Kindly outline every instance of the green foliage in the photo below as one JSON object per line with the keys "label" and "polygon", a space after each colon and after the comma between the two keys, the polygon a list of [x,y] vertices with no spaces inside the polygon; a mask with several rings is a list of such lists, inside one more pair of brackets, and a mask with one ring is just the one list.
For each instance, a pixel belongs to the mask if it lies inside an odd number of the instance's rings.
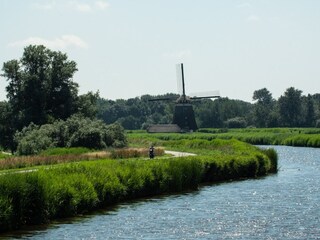
{"label": "green foliage", "polygon": [[284,95],[279,98],[279,108],[280,116],[284,125],[284,126],[288,127],[301,126],[302,118],[302,99],[301,97],[302,91],[292,87],[287,89]]}
{"label": "green foliage", "polygon": [[59,148],[59,147],[57,148],[51,148],[47,149],[44,151],[40,152],[40,155],[45,156],[63,155],[70,155],[68,154],[78,155],[86,153],[93,151],[89,149],[84,147],[65,148]]}
{"label": "green foliage", "polygon": [[[26,47],[20,60],[13,60],[3,63],[2,75],[8,82],[8,86],[6,87],[8,102],[0,102],[0,140],[0,146],[15,151],[16,147],[13,138],[15,132],[20,131],[25,127],[32,123],[40,126],[46,124],[50,124],[58,119],[65,120],[75,114],[80,114],[85,117],[91,118],[95,118],[97,113],[97,100],[100,94],[90,92],[84,95],[78,96],[78,84],[73,82],[72,78],[77,69],[75,61],[69,61],[67,55],[60,52],[52,51],[41,45],[37,46],[31,45]],[[27,146],[35,137],[41,145],[35,151],[41,150],[44,146],[48,144],[48,139],[40,139],[35,136],[30,136],[28,143],[24,143],[25,148],[21,151],[29,151],[28,149],[35,149],[37,146]],[[81,136],[77,139],[81,141]],[[93,133],[84,133],[87,135]]]}
{"label": "green foliage", "polygon": [[31,45],[25,48],[21,59],[9,61],[3,64],[3,72],[2,76],[6,78],[9,83],[6,88],[7,92],[7,96],[12,109],[12,119],[20,124],[14,127],[19,130],[28,125],[32,122],[36,124],[42,124],[47,123],[49,119],[66,119],[74,113],[76,109],[75,105],[78,91],[78,85],[72,81],[72,77],[77,70],[75,62],[68,60],[67,55],[60,52],[52,51],[41,45],[37,46]]}
{"label": "green foliage", "polygon": [[3,153],[0,151],[0,160],[6,158],[10,156],[9,154]]}
{"label": "green foliage", "polygon": [[278,157],[277,153],[274,149],[270,148],[266,148],[268,149],[262,149],[261,151],[268,156],[268,158],[272,161],[270,162],[271,166],[270,164],[270,169],[269,171],[273,173],[276,173],[278,169],[278,162],[277,164]]}
{"label": "green foliage", "polygon": [[92,149],[101,149],[112,146],[113,147],[124,147],[126,144],[126,137],[123,128],[118,124],[105,125],[102,121],[89,119],[77,116],[73,116],[65,121],[60,120],[50,124],[39,126],[31,124],[27,127],[23,128],[21,132],[16,133],[15,140],[17,143],[17,152],[21,155],[30,155],[38,153],[49,148],[60,147],[84,147]]}
{"label": "green foliage", "polygon": [[265,88],[262,89],[254,91],[253,97],[253,101],[254,100],[258,101],[254,104],[254,112],[253,114],[254,120],[253,124],[258,127],[269,127],[273,125],[272,121],[272,112],[274,115],[274,111],[275,101],[272,97],[272,94]]}
{"label": "green foliage", "polygon": [[320,147],[320,131],[316,128],[246,128],[244,129],[199,129],[198,132],[190,134],[178,134],[174,133],[158,134],[148,134],[140,132],[134,132],[128,135],[129,143],[135,146],[144,146],[153,143],[157,145],[161,145],[163,141],[189,139],[189,140],[200,139],[212,140],[213,139],[235,139],[256,145],[282,145],[295,146],[316,147]]}
{"label": "green foliage", "polygon": [[4,217],[8,222],[0,222],[0,230],[17,229],[22,225],[31,224],[37,224],[42,223],[46,221],[47,217],[44,201],[43,186],[40,179],[38,178],[38,174],[34,173],[27,174],[18,174],[7,176],[4,175],[0,176],[0,194],[2,201],[0,201],[1,207],[5,214],[1,212],[0,216]]}
{"label": "green foliage", "polygon": [[[273,169],[272,163],[277,161],[276,153],[266,149],[267,154],[255,147],[236,140],[230,140],[214,139],[210,140],[202,139],[179,139],[162,141],[162,144],[170,146],[175,149],[186,149],[190,152],[197,152],[197,156],[178,158],[166,158],[150,160],[141,159],[107,160],[91,161],[56,165],[52,168],[43,168],[33,172],[0,174],[0,232],[19,228],[23,225],[44,223],[56,218],[72,216],[124,200],[165,193],[175,192],[190,189],[196,189],[201,182],[221,181],[254,177],[265,175]],[[179,135],[185,137],[190,135]]]}
{"label": "green foliage", "polygon": [[12,111],[9,103],[5,102],[0,102],[0,148],[9,149],[13,148],[12,134],[13,135],[14,134],[14,130],[13,126],[14,122],[12,118],[11,117],[11,111]]}
{"label": "green foliage", "polygon": [[227,120],[225,124],[227,126],[225,127],[232,128],[243,128],[247,127],[247,123],[245,119],[240,117],[235,117],[237,118],[232,118]]}
{"label": "green foliage", "polygon": [[[271,93],[265,88],[254,91],[253,98],[256,102],[253,104],[239,100],[234,100],[226,98],[221,98],[213,100],[205,99],[192,102],[197,123],[200,128],[206,128],[243,127],[247,126],[266,127],[278,127],[282,126],[301,127],[315,127],[315,119],[320,117],[319,107],[320,105],[320,98],[316,95],[301,96],[301,91],[293,88],[288,88],[284,94],[277,100],[273,99]],[[171,123],[174,109],[174,103],[170,101],[148,102],[153,97],[145,95],[140,98],[134,98],[126,100],[121,99],[115,101],[99,98],[98,117],[107,123],[118,122],[126,129],[130,130],[137,129],[145,129],[152,124]],[[156,96],[156,98],[164,98],[173,99],[179,97],[176,95],[169,94]]]}

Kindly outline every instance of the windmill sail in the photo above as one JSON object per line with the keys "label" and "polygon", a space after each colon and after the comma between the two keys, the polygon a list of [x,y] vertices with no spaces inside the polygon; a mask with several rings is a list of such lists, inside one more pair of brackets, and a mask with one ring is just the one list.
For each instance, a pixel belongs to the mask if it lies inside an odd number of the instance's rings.
{"label": "windmill sail", "polygon": [[216,98],[220,97],[220,93],[217,89],[216,91],[208,91],[204,92],[192,93],[189,94],[190,98],[190,99],[194,99],[211,98]]}
{"label": "windmill sail", "polygon": [[183,81],[184,81],[182,73],[182,63],[180,64],[176,64],[176,71],[177,81],[177,85],[178,93],[181,95],[183,95]]}

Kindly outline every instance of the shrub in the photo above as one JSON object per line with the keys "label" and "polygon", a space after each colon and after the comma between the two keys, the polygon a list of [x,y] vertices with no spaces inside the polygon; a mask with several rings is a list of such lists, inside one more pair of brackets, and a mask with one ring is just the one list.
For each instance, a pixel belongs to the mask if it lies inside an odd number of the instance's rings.
{"label": "shrub", "polygon": [[245,119],[241,117],[235,117],[237,118],[232,118],[227,120],[226,123],[225,123],[228,128],[245,128],[247,125],[247,123]]}
{"label": "shrub", "polygon": [[92,120],[87,118],[83,118],[79,116],[74,116],[64,121],[60,120],[50,124],[39,126],[32,124],[22,130],[22,131],[15,134],[15,140],[17,143],[17,153],[20,155],[32,155],[53,147],[84,147],[92,149],[102,149],[109,146],[116,147],[124,147],[128,143],[123,128],[118,124],[105,125],[101,120]]}

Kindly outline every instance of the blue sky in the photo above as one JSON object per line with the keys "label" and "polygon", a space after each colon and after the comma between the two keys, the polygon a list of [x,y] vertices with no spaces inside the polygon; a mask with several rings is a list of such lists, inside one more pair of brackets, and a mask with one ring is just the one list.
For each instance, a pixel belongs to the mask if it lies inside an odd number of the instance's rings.
{"label": "blue sky", "polygon": [[[79,71],[74,75],[74,81],[80,84],[80,94],[90,91],[100,91],[100,96],[109,99],[130,98],[148,94],[154,95],[177,91],[175,63],[183,62],[185,70],[186,92],[195,92],[219,90],[222,97],[251,101],[254,91],[265,87],[277,98],[284,93],[287,88],[292,87],[302,90],[304,95],[319,93],[320,80],[320,1],[316,0],[158,0],[6,0],[0,0],[0,63],[13,59],[18,59],[22,56],[23,48],[30,44],[43,44],[53,50],[57,50],[67,53],[68,58],[77,62]],[[1,76],[0,81],[0,100],[5,100],[7,82]]]}

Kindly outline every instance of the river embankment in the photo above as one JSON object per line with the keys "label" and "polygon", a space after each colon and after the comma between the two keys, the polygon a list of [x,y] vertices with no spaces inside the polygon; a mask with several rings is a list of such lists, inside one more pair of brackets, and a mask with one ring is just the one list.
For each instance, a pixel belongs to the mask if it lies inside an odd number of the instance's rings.
{"label": "river embankment", "polygon": [[252,144],[257,145],[279,145],[301,147],[309,147],[320,148],[320,128],[242,128],[240,129],[200,129],[198,133],[200,138],[207,139],[213,138],[224,139],[232,139],[232,138]]}
{"label": "river embankment", "polygon": [[196,140],[181,140],[166,142],[165,146],[170,146],[170,150],[189,149],[187,151],[198,155],[185,157],[157,157],[151,161],[144,158],[116,159],[105,159],[59,164],[51,167],[41,168],[37,171],[21,173],[15,173],[0,175],[0,228],[1,232],[17,229],[27,225],[46,223],[54,219],[68,217],[86,213],[93,210],[131,199],[183,191],[189,189],[197,189],[200,183],[226,181],[264,176],[277,171],[277,154],[272,150],[261,150],[251,145],[235,140]]}
{"label": "river embankment", "polygon": [[65,220],[56,221],[43,227],[31,227],[22,231],[17,231],[3,235],[7,239],[32,239],[36,240],[49,239],[108,239],[112,240],[135,239],[160,239],[164,240],[179,239],[197,240],[202,239],[236,240],[277,239],[285,240],[300,239],[320,239],[320,220],[319,215],[320,201],[320,149],[282,146],[275,146],[279,159],[279,173],[262,178],[240,181],[201,185],[197,191],[185,191],[181,193],[156,196],[119,203],[115,206],[96,211],[91,214]]}

